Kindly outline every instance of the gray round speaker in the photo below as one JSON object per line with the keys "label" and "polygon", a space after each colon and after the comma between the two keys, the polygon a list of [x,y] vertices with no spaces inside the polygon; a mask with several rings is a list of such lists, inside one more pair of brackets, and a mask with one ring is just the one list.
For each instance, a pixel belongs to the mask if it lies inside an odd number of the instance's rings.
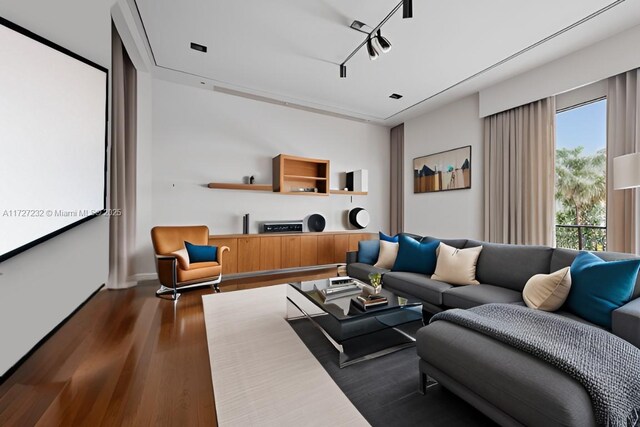
{"label": "gray round speaker", "polygon": [[310,232],[321,232],[325,229],[326,221],[324,217],[320,214],[313,214],[308,217],[307,222],[307,226]]}
{"label": "gray round speaker", "polygon": [[366,228],[369,224],[370,220],[370,216],[367,210],[361,207],[357,207],[350,210],[348,215],[350,224],[358,229],[362,229]]}

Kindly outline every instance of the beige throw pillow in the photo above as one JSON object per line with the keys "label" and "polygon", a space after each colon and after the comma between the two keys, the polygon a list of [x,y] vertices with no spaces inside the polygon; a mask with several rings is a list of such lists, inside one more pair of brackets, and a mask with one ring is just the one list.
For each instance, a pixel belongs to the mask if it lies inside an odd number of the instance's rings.
{"label": "beige throw pillow", "polygon": [[172,255],[173,255],[177,258],[180,268],[184,270],[188,270],[190,266],[190,262],[188,254],[188,253],[185,247],[181,249],[173,252]]}
{"label": "beige throw pillow", "polygon": [[528,280],[523,290],[523,299],[527,306],[534,309],[545,311],[556,311],[563,305],[569,294],[571,286],[571,282],[570,267],[566,267],[551,274],[539,274],[535,275]]}
{"label": "beige throw pillow", "polygon": [[437,262],[435,271],[431,278],[440,281],[455,285],[475,285],[480,283],[476,279],[476,269],[477,261],[482,250],[482,246],[464,249],[458,249],[440,242],[438,250]]}
{"label": "beige throw pillow", "polygon": [[397,255],[399,247],[399,243],[390,242],[381,240],[380,243],[379,257],[377,261],[373,266],[386,269],[391,269],[395,262]]}

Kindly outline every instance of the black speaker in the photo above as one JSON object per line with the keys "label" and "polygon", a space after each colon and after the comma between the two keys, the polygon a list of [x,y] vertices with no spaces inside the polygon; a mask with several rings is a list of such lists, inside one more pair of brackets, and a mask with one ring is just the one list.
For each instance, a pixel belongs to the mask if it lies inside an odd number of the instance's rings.
{"label": "black speaker", "polygon": [[361,207],[357,207],[350,210],[348,215],[349,219],[349,223],[353,226],[359,229],[365,229],[369,224],[370,220],[370,216],[367,210]]}
{"label": "black speaker", "polygon": [[322,232],[325,228],[326,224],[326,220],[322,215],[318,214],[313,214],[308,217],[307,222],[307,227],[310,232]]}

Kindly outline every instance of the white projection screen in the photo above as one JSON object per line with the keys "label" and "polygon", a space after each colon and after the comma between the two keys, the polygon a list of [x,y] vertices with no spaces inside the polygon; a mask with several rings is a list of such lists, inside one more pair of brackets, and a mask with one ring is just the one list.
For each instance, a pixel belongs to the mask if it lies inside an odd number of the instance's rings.
{"label": "white projection screen", "polygon": [[0,262],[79,224],[104,213],[106,196],[107,70],[73,53],[0,18]]}

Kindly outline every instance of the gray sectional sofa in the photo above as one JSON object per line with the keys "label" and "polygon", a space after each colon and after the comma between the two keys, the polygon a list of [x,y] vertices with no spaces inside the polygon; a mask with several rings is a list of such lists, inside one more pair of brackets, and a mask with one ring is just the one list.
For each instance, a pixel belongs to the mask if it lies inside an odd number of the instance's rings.
{"label": "gray sectional sofa", "polygon": [[[502,425],[589,426],[595,424],[590,398],[581,384],[563,372],[532,356],[482,334],[446,321],[439,321],[419,329],[417,340],[417,349],[420,360],[420,372],[423,379],[428,375]],[[479,285],[456,286],[433,280],[428,275],[380,269],[358,261],[358,252],[348,253],[347,272],[351,276],[367,282],[369,272],[383,273],[383,286],[401,295],[422,299],[425,317],[450,308],[466,309],[488,303],[504,303],[523,304],[522,291],[529,278],[536,274],[547,274],[570,265],[577,255],[577,251],[538,246],[504,245],[464,239],[437,239],[451,246],[462,249],[482,245],[483,249],[478,260],[476,275]],[[613,312],[611,332],[640,348],[640,278],[636,283],[632,301]],[[598,252],[598,256],[607,261],[636,258],[629,254]],[[563,310],[556,313],[584,323],[590,322]],[[422,241],[434,241],[434,237],[409,236]]]}

